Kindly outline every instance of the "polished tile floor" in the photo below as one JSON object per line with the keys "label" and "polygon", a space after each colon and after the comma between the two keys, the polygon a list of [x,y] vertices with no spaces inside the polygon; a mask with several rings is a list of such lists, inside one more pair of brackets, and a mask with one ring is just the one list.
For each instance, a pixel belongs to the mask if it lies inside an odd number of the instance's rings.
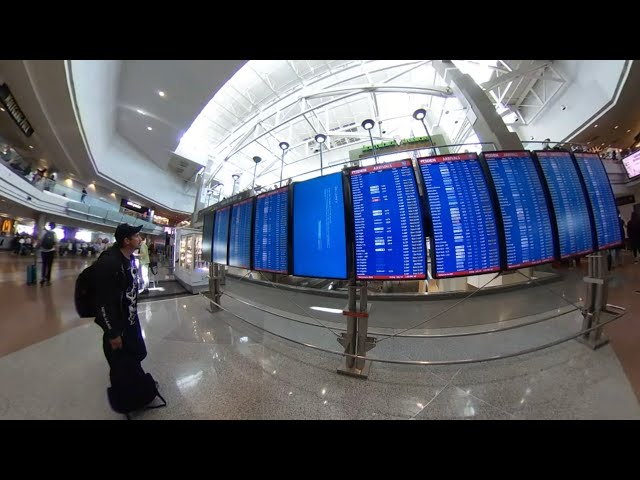
{"label": "polished tile floor", "polygon": [[[429,366],[404,365],[373,362],[368,381],[335,374],[341,358],[273,337],[237,318],[246,317],[258,326],[284,333],[285,321],[225,296],[222,303],[228,311],[210,312],[208,299],[198,296],[141,303],[139,312],[150,355],[142,365],[156,377],[170,406],[140,414],[135,419],[640,419],[640,405],[633,389],[639,368],[637,350],[639,332],[634,312],[640,296],[635,293],[640,265],[629,264],[615,271],[609,301],[632,308],[630,313],[606,329],[613,342],[595,352],[575,341],[514,358],[476,364]],[[100,348],[100,329],[90,321],[75,318],[72,297],[74,279],[85,263],[79,259],[63,259],[55,264],[52,287],[25,287],[23,279],[27,260],[0,253],[0,301],[3,305],[0,331],[0,419],[122,419],[108,407],[105,390],[108,385],[108,369]],[[370,352],[371,357],[402,360],[459,358],[508,352],[549,341],[577,330],[581,320],[573,311],[554,320],[533,326],[489,336],[419,340],[397,338],[382,342]],[[291,336],[337,352],[336,334],[323,327],[300,324],[291,327]],[[313,297],[314,306],[323,300]]]}

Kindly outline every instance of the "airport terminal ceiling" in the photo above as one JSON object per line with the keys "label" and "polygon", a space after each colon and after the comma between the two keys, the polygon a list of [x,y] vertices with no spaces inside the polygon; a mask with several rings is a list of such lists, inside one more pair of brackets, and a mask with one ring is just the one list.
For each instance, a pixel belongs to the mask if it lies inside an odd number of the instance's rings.
{"label": "airport terminal ceiling", "polygon": [[[401,60],[143,61],[74,61],[74,78],[76,63],[97,63],[109,79],[95,87],[105,91],[104,99],[89,106],[96,110],[94,124],[111,115],[106,122],[114,135],[129,145],[123,153],[134,155],[111,165],[110,175],[92,175],[81,169],[76,175],[80,183],[96,180],[124,197],[129,187],[133,198],[143,203],[159,205],[158,213],[164,216],[190,211],[194,200],[198,172],[202,169],[210,187],[222,182],[222,196],[229,196],[233,188],[232,175],[240,175],[238,187],[242,190],[252,185],[255,157],[260,157],[255,184],[269,188],[280,182],[281,142],[287,142],[289,147],[284,156],[283,179],[297,176],[296,181],[320,174],[301,175],[319,168],[319,146],[313,138],[323,132],[328,138],[322,148],[326,173],[340,169],[337,164],[349,159],[348,151],[370,144],[368,134],[360,125],[365,118],[377,122],[371,132],[375,143],[425,135],[424,126],[411,115],[418,107],[427,110],[425,121],[431,135],[439,135],[439,143],[478,142],[472,127],[474,114],[465,108],[447,86],[447,71],[437,72],[431,60]],[[518,132],[544,117],[554,103],[574,80],[566,75],[566,64],[577,61],[525,60],[453,60],[451,65],[470,75],[483,88],[510,130]],[[73,111],[61,101],[49,101],[47,115],[33,117],[35,150],[29,151],[25,138],[17,148],[37,159],[50,156],[73,172],[73,166],[65,157],[73,158],[81,167],[90,160],[79,159],[80,147],[78,142],[70,147],[66,131],[73,114],[62,117],[60,111]],[[45,92],[46,85],[60,83],[57,62],[2,62],[3,68],[16,68],[9,63],[24,64],[36,80],[33,91],[55,97],[53,90]],[[60,150],[42,123],[48,119],[58,127],[57,136],[64,141],[69,156]],[[109,178],[135,164],[139,175],[119,173],[121,177],[112,183]],[[25,111],[33,111],[33,100],[21,94],[19,102]],[[171,204],[171,192],[185,197],[180,206]],[[25,73],[11,75],[12,84],[19,84]],[[15,128],[7,117],[1,128]],[[155,178],[146,178],[142,173],[152,170]],[[164,197],[152,200],[156,194]]]}
{"label": "airport terminal ceiling", "polygon": [[[429,60],[400,60],[382,61],[352,60],[302,60],[252,61],[246,63],[214,96],[182,138],[175,153],[207,164],[206,177],[223,183],[224,196],[230,195],[233,187],[232,175],[240,174],[239,189],[251,187],[256,156],[262,160],[257,167],[256,185],[271,187],[280,181],[281,141],[290,144],[285,156],[284,179],[319,168],[318,145],[313,138],[320,132],[329,136],[323,147],[325,167],[348,159],[348,151],[369,144],[369,135],[361,126],[362,121],[369,118],[377,122],[372,131],[374,142],[393,140],[425,135],[424,127],[411,116],[417,108],[427,109],[426,123],[430,134],[443,135],[447,143],[477,142],[467,111]],[[505,122],[512,129],[535,119],[566,81],[549,60],[454,60],[452,65],[469,74],[484,88]]]}

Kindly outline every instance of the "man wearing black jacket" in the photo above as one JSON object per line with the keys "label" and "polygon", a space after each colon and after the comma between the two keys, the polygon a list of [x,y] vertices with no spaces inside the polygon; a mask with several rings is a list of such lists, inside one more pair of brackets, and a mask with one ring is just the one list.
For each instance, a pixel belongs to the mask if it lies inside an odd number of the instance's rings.
{"label": "man wearing black jacket", "polygon": [[103,340],[103,352],[112,370],[119,350],[124,350],[131,354],[140,362],[146,357],[147,352],[140,325],[137,312],[138,286],[138,276],[134,261],[133,252],[140,247],[141,239],[139,232],[143,226],[134,226],[127,224],[122,224],[117,227],[115,234],[116,242],[112,247],[104,251],[96,262],[96,302],[98,314],[95,321],[104,331]]}

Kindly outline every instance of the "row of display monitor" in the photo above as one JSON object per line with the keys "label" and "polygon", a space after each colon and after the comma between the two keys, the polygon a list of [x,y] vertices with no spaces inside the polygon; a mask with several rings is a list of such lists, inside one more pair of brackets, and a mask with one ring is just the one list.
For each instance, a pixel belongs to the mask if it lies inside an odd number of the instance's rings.
{"label": "row of display monitor", "polygon": [[[301,182],[216,210],[214,220],[205,218],[205,235],[204,248],[211,244],[211,260],[217,263],[254,270],[308,277],[371,280],[426,279],[427,255],[431,252],[432,278],[447,278],[523,268],[618,246],[622,241],[615,199],[607,174],[598,154],[551,151],[511,151],[439,155],[417,159],[416,166],[408,160],[351,169]],[[426,244],[426,236],[430,239],[430,249]]]}

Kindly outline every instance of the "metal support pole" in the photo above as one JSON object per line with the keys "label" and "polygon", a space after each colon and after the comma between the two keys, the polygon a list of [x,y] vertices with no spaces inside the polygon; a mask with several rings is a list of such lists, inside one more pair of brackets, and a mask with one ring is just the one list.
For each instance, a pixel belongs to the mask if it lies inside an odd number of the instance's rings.
{"label": "metal support pole", "polygon": [[221,285],[220,272],[224,272],[224,267],[217,263],[211,263],[209,267],[209,286],[210,294],[215,304],[213,303],[210,304],[212,313],[221,309],[216,304],[220,305],[222,293]]}
{"label": "metal support pole", "polygon": [[[344,337],[344,343],[345,353],[355,354],[356,350],[355,346],[357,331],[357,325],[356,318],[352,316],[347,316],[347,331]],[[356,310],[357,288],[355,284],[355,280],[351,279],[348,286],[348,299],[347,312],[355,312]],[[345,357],[346,367],[348,369],[353,369],[355,365],[355,360],[351,357]]]}
{"label": "metal support pole", "polygon": [[[357,322],[357,334],[358,332],[356,348],[357,355],[362,356],[366,356],[366,352],[375,346],[375,338],[371,337],[368,337],[368,302],[367,281],[361,283],[360,290],[360,305],[359,312],[366,315],[356,318]],[[363,372],[366,367],[364,359],[356,359],[356,368]]]}
{"label": "metal support pole", "polygon": [[254,166],[254,172],[252,185],[252,189],[255,189],[255,184],[257,168],[257,161]]}
{"label": "metal support pole", "polygon": [[370,137],[370,141],[372,146],[372,150],[373,150],[375,164],[378,164],[377,154],[375,146],[373,140],[371,130],[370,128],[368,131]]}
{"label": "metal support pole", "polygon": [[427,127],[424,119],[425,118],[421,118],[421,121],[425,129],[428,139],[432,146],[433,146],[433,142]]}
{"label": "metal support pole", "polygon": [[[344,348],[345,353],[352,355],[366,356],[366,352],[375,346],[375,338],[367,336],[368,328],[368,311],[367,288],[366,282],[359,286],[356,285],[355,280],[351,279],[348,288],[349,293],[347,309],[343,313],[347,317],[347,332],[342,334],[338,341]],[[370,367],[370,363],[363,359],[346,356],[341,367],[337,369],[338,373],[351,376],[362,379],[367,379]],[[358,295],[358,288],[360,291],[360,304],[358,309],[356,309],[356,303]]]}
{"label": "metal support pole", "polygon": [[320,167],[321,177],[323,174],[323,161],[322,148],[322,144],[321,142],[319,147],[320,159]]}
{"label": "metal support pole", "polygon": [[[607,304],[606,302],[608,286],[606,256],[599,252],[587,256],[588,262],[588,271],[587,276],[582,279],[586,285],[586,292],[583,313],[584,318],[582,328],[584,330],[595,327],[601,323],[601,312],[606,310]],[[603,332],[603,326],[593,330],[576,339],[585,344],[594,350],[608,343],[608,341]]]}
{"label": "metal support pole", "polygon": [[280,179],[279,186],[282,187],[283,176],[284,158],[285,154],[285,150],[283,150],[282,153],[281,166]]}

